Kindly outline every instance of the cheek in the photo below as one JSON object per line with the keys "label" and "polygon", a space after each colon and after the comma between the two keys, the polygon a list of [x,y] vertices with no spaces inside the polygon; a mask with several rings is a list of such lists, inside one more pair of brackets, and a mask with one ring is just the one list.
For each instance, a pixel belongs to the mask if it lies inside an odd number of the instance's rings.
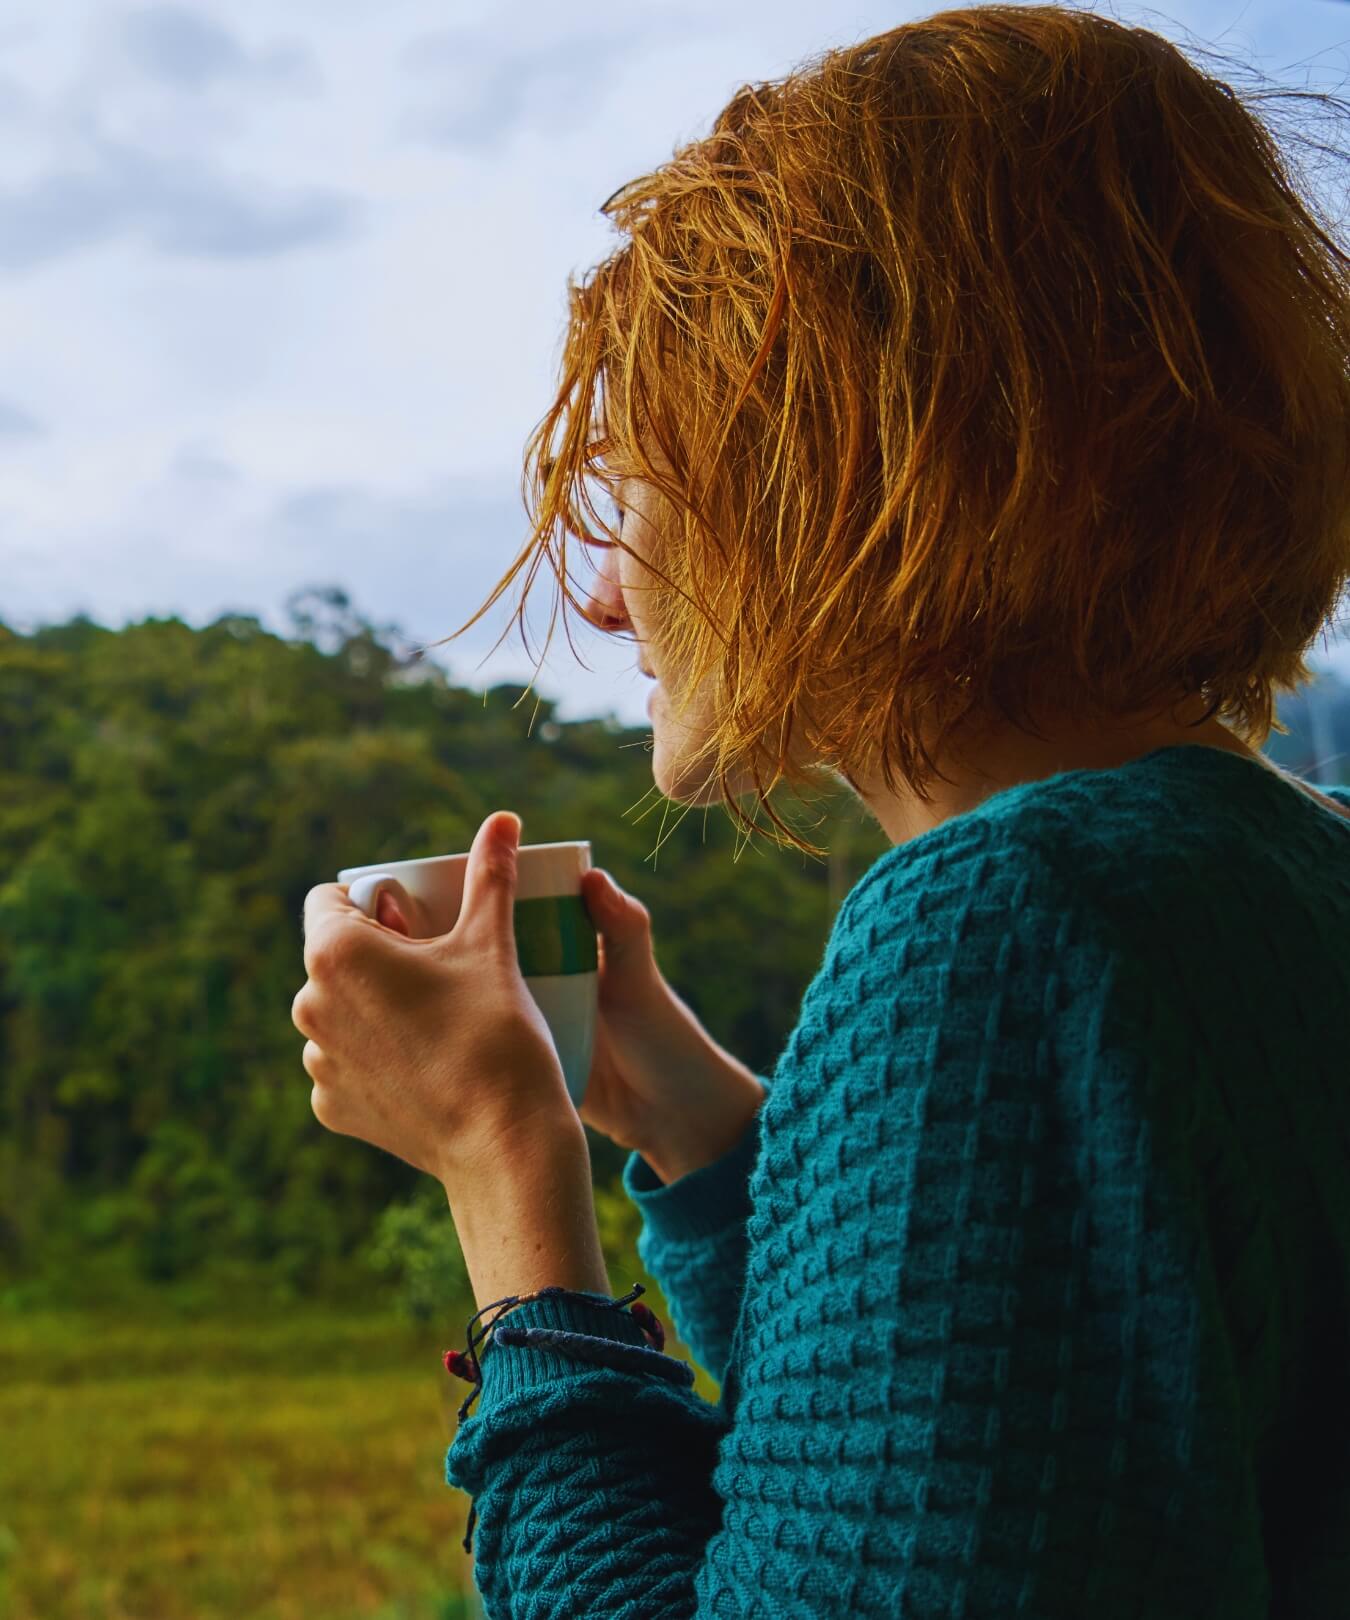
{"label": "cheek", "polygon": [[[616,586],[630,615],[635,605],[641,615],[643,609],[641,583],[641,565],[621,549],[616,548],[613,552],[605,554],[613,560],[613,575]],[[621,536],[628,545],[633,545],[632,530],[635,526],[630,519],[626,519],[620,531]]]}
{"label": "cheek", "polygon": [[680,754],[692,757],[700,747],[706,745],[713,727],[713,713],[707,693],[700,693],[680,704],[671,695],[663,681],[654,685],[647,705],[657,744],[663,744]]}
{"label": "cheek", "polygon": [[[656,687],[649,705],[653,739],[653,782],[664,796],[687,807],[702,807],[720,803],[721,790],[713,767],[706,758],[694,759],[699,747],[706,742],[711,722],[699,707],[679,723],[670,717],[671,704],[663,687]],[[736,796],[754,791],[748,772],[732,772],[732,792]]]}

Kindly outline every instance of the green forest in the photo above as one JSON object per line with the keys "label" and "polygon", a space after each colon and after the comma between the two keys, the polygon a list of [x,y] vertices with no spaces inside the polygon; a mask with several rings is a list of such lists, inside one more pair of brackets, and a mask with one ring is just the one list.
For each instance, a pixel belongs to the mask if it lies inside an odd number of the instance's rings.
{"label": "green forest", "polygon": [[[846,887],[888,844],[851,796],[774,806],[832,853],[823,861],[758,840],[736,859],[734,827],[721,809],[682,814],[653,791],[646,729],[626,729],[611,717],[559,724],[551,702],[519,684],[467,691],[331,590],[291,598],[292,640],[234,614],[197,630],[176,619],[151,619],[114,631],[81,618],[21,635],[0,625],[0,1286],[11,1300],[56,1301],[140,1282],[236,1286],[242,1273],[263,1275],[269,1297],[349,1293],[357,1278],[417,1290],[406,1259],[418,1214],[442,1195],[420,1172],[376,1148],[323,1131],[314,1118],[290,1002],[304,980],[300,918],[305,892],[348,865],[467,849],[484,816],[501,807],[523,816],[523,843],[590,838],[593,860],[650,906],[660,967],[718,1040],[761,1073],[773,1068]],[[625,1221],[617,1178],[626,1154],[589,1132],[602,1218]],[[316,610],[325,614],[330,649],[315,644]]]}
{"label": "green forest", "polygon": [[[109,630],[83,617],[20,634],[0,623],[0,1287],[11,1300],[59,1298],[133,1279],[152,1284],[260,1270],[279,1297],[349,1290],[357,1267],[406,1287],[393,1258],[434,1190],[417,1171],[378,1149],[324,1132],[313,1117],[290,1002],[303,980],[300,916],[305,892],[349,865],[467,849],[484,816],[500,807],[522,815],[524,843],[590,838],[593,860],[650,906],[661,969],[718,1040],[759,1073],[772,1070],[845,891],[888,843],[859,802],[841,791],[774,806],[830,855],[816,860],[759,839],[736,858],[734,827],[721,809],[680,813],[651,786],[648,731],[605,718],[559,723],[551,700],[515,685],[465,690],[391,626],[372,626],[336,587],[312,587],[289,598],[289,639],[238,613],[197,630],[172,617]],[[1267,751],[1280,763],[1306,767],[1310,736],[1350,775],[1350,688],[1322,677],[1315,725],[1303,692],[1286,703]],[[626,1220],[617,1178],[626,1155],[592,1131],[590,1151],[604,1216]]]}

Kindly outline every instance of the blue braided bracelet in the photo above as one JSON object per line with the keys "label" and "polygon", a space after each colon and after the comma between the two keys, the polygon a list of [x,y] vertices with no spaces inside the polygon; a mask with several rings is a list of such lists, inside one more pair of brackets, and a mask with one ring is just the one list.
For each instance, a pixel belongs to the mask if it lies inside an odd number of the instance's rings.
{"label": "blue braided bracelet", "polygon": [[685,1388],[693,1385],[696,1376],[689,1364],[654,1350],[561,1329],[504,1325],[494,1328],[491,1341],[507,1345],[556,1350],[577,1359],[639,1373],[653,1373]]}
{"label": "blue braided bracelet", "polygon": [[[482,1342],[555,1350],[584,1361],[637,1373],[650,1372],[680,1386],[691,1387],[696,1379],[691,1366],[663,1353],[665,1333],[661,1323],[647,1307],[632,1302],[646,1290],[636,1283],[624,1297],[613,1299],[586,1291],[572,1291],[553,1284],[526,1296],[510,1296],[481,1308],[470,1321],[465,1352],[446,1351],[443,1359],[446,1370],[473,1384],[457,1415],[462,1423],[483,1385],[478,1346]],[[567,1330],[499,1325],[500,1319],[516,1306],[540,1298],[576,1298],[605,1309],[630,1309],[633,1317],[656,1348],[649,1349]],[[470,1509],[463,1549],[469,1554],[478,1510],[475,1502]],[[498,1313],[489,1323],[475,1327],[481,1317],[494,1310]]]}

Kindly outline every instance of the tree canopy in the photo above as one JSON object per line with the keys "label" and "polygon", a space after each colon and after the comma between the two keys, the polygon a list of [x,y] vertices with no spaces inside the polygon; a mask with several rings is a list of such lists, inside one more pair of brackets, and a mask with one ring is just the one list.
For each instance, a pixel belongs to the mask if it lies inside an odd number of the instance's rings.
{"label": "tree canopy", "polygon": [[[290,640],[236,612],[198,630],[170,617],[109,630],[83,617],[20,634],[0,624],[0,1272],[22,1276],[58,1253],[129,1254],[146,1279],[175,1278],[225,1254],[258,1261],[305,1286],[366,1240],[377,1215],[413,1194],[420,1173],[376,1148],[325,1132],[315,1120],[290,1003],[303,981],[301,910],[306,891],[349,865],[467,849],[482,819],[499,807],[520,813],[525,843],[590,838],[593,859],[650,906],[661,969],[717,1039],[758,1072],[770,1072],[820,958],[838,900],[888,842],[860,805],[843,793],[801,811],[832,858],[816,863],[766,846],[735,855],[734,830],[721,810],[667,816],[651,782],[647,732],[605,718],[558,722],[552,702],[508,685],[470,692],[402,643],[396,627],[372,627],[333,589],[295,593]],[[626,1154],[591,1132],[596,1182],[613,1185]]]}

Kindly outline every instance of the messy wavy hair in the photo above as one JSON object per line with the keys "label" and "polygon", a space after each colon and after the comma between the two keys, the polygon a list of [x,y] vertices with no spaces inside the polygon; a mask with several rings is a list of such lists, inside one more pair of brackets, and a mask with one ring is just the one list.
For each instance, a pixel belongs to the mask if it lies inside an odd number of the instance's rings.
{"label": "messy wavy hair", "polygon": [[566,538],[623,546],[611,502],[622,475],[646,480],[666,513],[645,596],[675,718],[708,682],[715,691],[712,728],[701,756],[740,828],[753,833],[732,789],[742,767],[786,843],[818,856],[765,802],[778,780],[799,786],[878,764],[890,792],[900,776],[924,801],[946,738],[970,716],[997,715],[1029,732],[1046,701],[1073,725],[1203,696],[1250,746],[1279,730],[1273,696],[1311,678],[1303,654],[1336,611],[1350,572],[1350,260],[1254,107],[1280,97],[1348,110],[1330,95],[1279,88],[1239,95],[1158,34],[1064,5],[991,4],[945,11],[814,57],[778,80],[741,87],[703,137],[603,205],[625,241],[579,282],[572,277],[558,394],[527,443],[523,490],[534,531],[472,625],[526,564],[547,553],[567,602]]}

